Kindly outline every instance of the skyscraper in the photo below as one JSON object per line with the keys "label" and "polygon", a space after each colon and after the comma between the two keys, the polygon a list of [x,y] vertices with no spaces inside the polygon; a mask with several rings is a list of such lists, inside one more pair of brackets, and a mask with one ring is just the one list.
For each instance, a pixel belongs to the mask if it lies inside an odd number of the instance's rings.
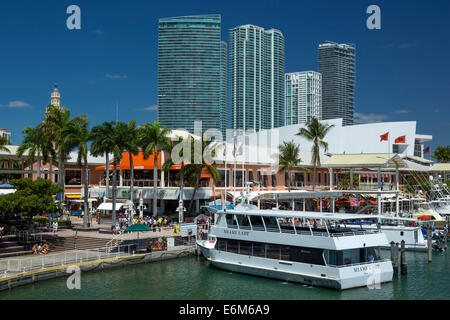
{"label": "skyscraper", "polygon": [[319,46],[319,71],[322,75],[322,119],[327,120],[325,119],[343,118],[343,125],[353,125],[354,103],[355,67],[355,46],[350,44],[340,44],[328,42]]}
{"label": "skyscraper", "polygon": [[320,73],[312,71],[304,71],[302,72],[289,73],[285,75],[285,113],[286,117],[285,124],[288,125],[303,123],[308,122],[313,116],[320,120],[322,119],[322,76]]}
{"label": "skyscraper", "polygon": [[244,25],[230,29],[230,85],[232,117],[232,129],[252,129],[256,131],[284,126],[284,38],[281,32],[274,29],[266,30],[254,25]]}
{"label": "skyscraper", "polygon": [[158,62],[158,119],[162,125],[172,129],[181,128],[194,133],[194,120],[202,120],[203,131],[212,128],[218,129],[224,134],[226,127],[226,43],[221,41],[221,15],[198,15],[159,19]]}

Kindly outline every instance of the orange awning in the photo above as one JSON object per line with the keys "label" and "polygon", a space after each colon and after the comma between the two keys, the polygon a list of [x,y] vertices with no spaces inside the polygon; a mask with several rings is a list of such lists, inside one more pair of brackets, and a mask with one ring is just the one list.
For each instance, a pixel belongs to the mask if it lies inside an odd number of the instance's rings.
{"label": "orange awning", "polygon": [[202,169],[202,171],[200,177],[201,178],[211,178],[211,177],[207,170],[206,169]]}
{"label": "orange awning", "polygon": [[[106,165],[102,165],[104,166],[98,166],[94,169],[97,171],[105,171],[106,169]],[[113,165],[112,164],[110,165],[109,166],[110,171],[113,171]],[[116,167],[117,170],[120,170],[120,165],[119,163]]]}
{"label": "orange awning", "polygon": [[[139,152],[137,156],[132,155],[133,163],[133,168],[136,170],[153,170],[154,166],[154,156],[153,152],[147,159],[144,159],[144,157],[143,152]],[[130,160],[128,152],[124,152],[122,156],[122,160],[121,161],[120,166],[122,170],[130,170]],[[157,168],[161,170],[161,152],[158,153],[157,164]]]}

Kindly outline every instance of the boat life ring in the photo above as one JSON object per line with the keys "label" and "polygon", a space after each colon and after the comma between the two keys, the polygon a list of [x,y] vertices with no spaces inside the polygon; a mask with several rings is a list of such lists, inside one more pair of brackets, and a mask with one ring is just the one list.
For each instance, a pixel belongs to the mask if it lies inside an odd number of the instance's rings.
{"label": "boat life ring", "polygon": [[161,243],[160,241],[156,241],[154,247],[159,248],[160,248],[162,244]]}

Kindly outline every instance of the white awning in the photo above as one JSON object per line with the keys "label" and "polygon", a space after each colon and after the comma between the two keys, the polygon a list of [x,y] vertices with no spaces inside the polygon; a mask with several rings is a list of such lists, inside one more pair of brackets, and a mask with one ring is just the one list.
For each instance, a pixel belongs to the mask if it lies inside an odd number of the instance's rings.
{"label": "white awning", "polygon": [[[100,204],[98,208],[96,209],[101,210],[108,210],[112,211],[113,209],[112,207],[112,203],[107,202],[103,202],[105,203]],[[119,210],[125,204],[121,203],[116,203],[116,210]]]}

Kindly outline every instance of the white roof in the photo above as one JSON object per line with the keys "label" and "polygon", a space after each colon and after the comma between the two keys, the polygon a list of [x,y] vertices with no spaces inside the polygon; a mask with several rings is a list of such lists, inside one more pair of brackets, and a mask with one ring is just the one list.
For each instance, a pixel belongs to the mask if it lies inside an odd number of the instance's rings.
{"label": "white roof", "polygon": [[[315,219],[332,220],[339,221],[346,220],[350,220],[371,219],[384,218],[384,216],[374,215],[363,215],[355,214],[337,213],[321,212],[303,211],[281,210],[258,210],[252,209],[246,210],[242,207],[237,207],[233,210],[227,210],[226,213],[235,214],[255,215],[260,216],[269,216],[287,218],[298,218]],[[222,213],[224,211],[219,211]]]}
{"label": "white roof", "polygon": [[[103,202],[105,203],[100,204],[98,208],[96,209],[101,210],[108,210],[112,211],[113,209],[112,207],[112,203],[107,202]],[[121,203],[116,203],[116,210],[119,210],[125,204]]]}

